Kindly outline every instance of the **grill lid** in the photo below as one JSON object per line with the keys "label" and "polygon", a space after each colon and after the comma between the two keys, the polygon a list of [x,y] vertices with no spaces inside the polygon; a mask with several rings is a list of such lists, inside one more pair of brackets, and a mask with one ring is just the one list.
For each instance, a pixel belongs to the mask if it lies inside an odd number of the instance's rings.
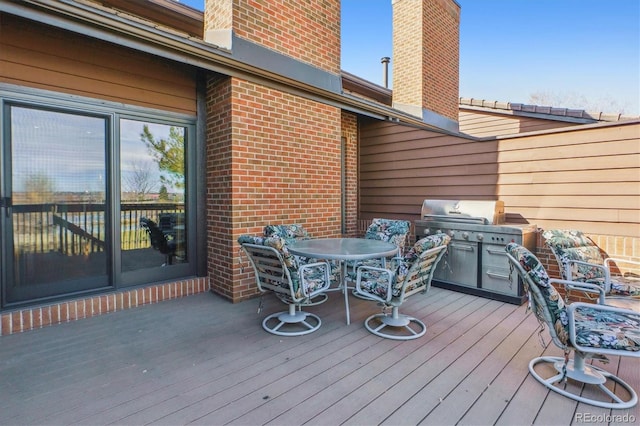
{"label": "grill lid", "polygon": [[504,202],[496,200],[444,200],[428,199],[423,201],[421,216],[423,220],[436,220],[463,223],[472,223],[490,225],[497,225],[505,222]]}

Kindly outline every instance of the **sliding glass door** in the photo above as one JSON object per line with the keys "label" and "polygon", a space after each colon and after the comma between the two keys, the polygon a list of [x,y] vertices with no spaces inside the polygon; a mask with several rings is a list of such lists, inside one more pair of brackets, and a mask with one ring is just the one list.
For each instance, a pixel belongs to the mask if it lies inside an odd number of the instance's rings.
{"label": "sliding glass door", "polygon": [[106,175],[106,149],[108,120],[104,117],[11,105],[5,107],[5,123],[9,123],[5,137],[3,177],[5,183],[5,247],[7,251],[5,296],[8,303],[48,297],[60,294],[103,288],[109,285],[108,255],[110,244],[106,230],[109,218],[105,205],[107,192]]}
{"label": "sliding glass door", "polygon": [[0,164],[0,244],[2,308],[55,298],[118,289],[191,276],[195,273],[194,212],[187,202],[194,199],[194,167],[188,167],[192,155],[195,119],[140,111],[111,111],[96,107],[93,112],[85,106],[47,107],[17,101],[4,103],[2,109]]}

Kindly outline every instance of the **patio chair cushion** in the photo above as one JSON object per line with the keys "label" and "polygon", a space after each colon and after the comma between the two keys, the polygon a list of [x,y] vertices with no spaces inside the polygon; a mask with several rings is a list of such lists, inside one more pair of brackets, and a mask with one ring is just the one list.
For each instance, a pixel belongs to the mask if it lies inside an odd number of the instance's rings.
{"label": "patio chair cushion", "polygon": [[283,225],[266,225],[264,228],[264,233],[265,237],[276,235],[284,238],[287,243],[291,242],[292,240],[305,239],[309,239],[310,237],[308,233],[302,225],[296,224],[287,224]]}
{"label": "patio chair cushion", "polygon": [[[597,305],[591,306],[581,306],[574,311],[574,316],[576,331],[576,344],[585,347],[608,349],[636,351],[640,350],[640,337],[637,333],[639,324],[637,315],[607,311],[597,310]],[[516,259],[527,273],[532,282],[537,288],[542,298],[534,303],[536,316],[552,327],[563,346],[570,346],[569,337],[569,319],[566,306],[562,298],[550,282],[549,276],[538,258],[527,249],[514,243],[510,243],[506,247],[507,252]],[[526,293],[535,297],[536,292],[529,291],[529,282],[523,278]]]}
{"label": "patio chair cushion", "polygon": [[[378,218],[374,218],[365,233],[365,238],[382,241],[389,242],[397,246],[399,250],[397,255],[392,259],[396,260],[400,258],[403,254],[408,235],[409,235],[411,223],[405,220],[401,220]],[[376,258],[349,262],[349,267],[347,271],[348,278],[354,282],[356,278],[356,267],[361,266],[379,267],[382,268],[387,267],[386,259]],[[388,266],[393,268],[393,264]]]}
{"label": "patio chair cushion", "polygon": [[[303,295],[300,285],[299,266],[295,256],[290,253],[287,247],[285,239],[276,235],[267,237],[248,235],[241,235],[238,239],[238,243],[242,244],[246,243],[250,244],[267,246],[276,249],[282,257],[283,261],[289,272],[295,296],[302,299]],[[323,272],[320,267],[305,268],[303,284],[307,294],[309,294],[321,288],[325,283]]]}
{"label": "patio chair cushion", "polygon": [[399,220],[379,218],[374,218],[372,221],[365,234],[365,238],[389,242],[399,247],[401,255],[404,249],[405,243],[410,230],[410,222],[405,220]]}
{"label": "patio chair cushion", "polygon": [[[405,280],[415,262],[419,259],[420,254],[435,247],[448,244],[450,240],[449,236],[445,234],[436,234],[424,238],[416,242],[412,248],[403,256],[393,263],[393,273],[392,297],[399,297]],[[363,289],[384,299],[387,297],[388,281],[388,274],[380,270],[363,268],[360,284]],[[416,286],[409,286],[404,290],[407,293],[414,289]]]}
{"label": "patio chair cushion", "polygon": [[[299,224],[280,224],[276,225],[266,225],[263,232],[265,237],[278,236],[284,239],[287,244],[300,240],[310,239],[311,237],[305,228]],[[330,261],[330,278],[332,282],[338,282],[340,274],[340,265],[336,262]],[[293,255],[301,265],[315,262],[317,260],[307,257]]]}
{"label": "patio chair cushion", "polygon": [[[554,254],[560,266],[562,279],[597,284],[604,288],[605,282],[605,273],[603,268],[606,257],[598,246],[588,237],[578,230],[548,230],[543,233],[546,244]],[[636,279],[613,275],[611,278],[610,287],[606,293],[610,296],[628,296],[640,298],[640,285]],[[571,264],[571,276],[568,275],[564,265]],[[569,263],[573,261],[587,262],[591,265],[579,263]]]}
{"label": "patio chair cushion", "polygon": [[581,347],[621,350],[636,352],[640,351],[640,315],[620,312],[603,311],[597,309],[597,305],[591,306],[586,306],[582,305],[574,310],[574,317],[576,325],[576,329],[575,344]]}

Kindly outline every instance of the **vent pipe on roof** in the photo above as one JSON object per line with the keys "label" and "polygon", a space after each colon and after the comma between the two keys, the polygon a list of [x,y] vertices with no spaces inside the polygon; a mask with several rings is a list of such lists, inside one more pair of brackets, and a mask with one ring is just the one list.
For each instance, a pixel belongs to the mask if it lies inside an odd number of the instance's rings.
{"label": "vent pipe on roof", "polygon": [[390,57],[383,57],[381,58],[381,62],[383,65],[383,75],[384,87],[388,89],[388,70],[390,59]]}

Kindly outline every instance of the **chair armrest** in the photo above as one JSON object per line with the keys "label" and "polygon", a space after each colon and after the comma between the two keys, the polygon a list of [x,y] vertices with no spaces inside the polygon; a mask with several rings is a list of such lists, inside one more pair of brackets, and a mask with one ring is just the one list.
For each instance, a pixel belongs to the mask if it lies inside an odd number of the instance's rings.
{"label": "chair armrest", "polygon": [[[320,261],[312,263],[305,264],[300,266],[298,272],[300,277],[300,281],[302,289],[304,296],[308,297],[312,297],[316,295],[325,291],[331,284],[330,276],[331,274],[331,267],[328,262],[324,261]],[[309,292],[309,284],[305,276],[305,272],[308,270],[315,270],[320,269],[322,272],[322,280],[323,282],[321,286]]]}
{"label": "chair armrest", "polygon": [[[617,269],[619,269],[623,276],[628,279],[636,279],[640,280],[640,261],[633,260],[629,259],[615,258],[606,258],[604,262],[604,267],[605,265],[608,280],[607,283],[609,283],[610,279],[611,263],[615,264]],[[639,272],[626,272],[622,271],[628,268],[621,268],[620,265],[634,265],[633,270]]]}
{"label": "chair armrest", "polygon": [[556,283],[560,284],[564,286],[566,290],[574,290],[583,291],[589,293],[598,293],[598,304],[603,305],[605,304],[605,289],[598,284],[586,283],[552,278],[549,280],[550,284]]}
{"label": "chair armrest", "polygon": [[[381,302],[389,302],[393,296],[392,291],[393,279],[395,275],[395,272],[384,268],[373,267],[369,266],[360,266],[357,268],[356,283],[356,291],[362,294]],[[378,271],[382,275],[387,277],[386,282],[387,287],[386,292],[386,298],[383,298],[366,290],[362,288],[361,284],[362,274],[367,271]]]}

